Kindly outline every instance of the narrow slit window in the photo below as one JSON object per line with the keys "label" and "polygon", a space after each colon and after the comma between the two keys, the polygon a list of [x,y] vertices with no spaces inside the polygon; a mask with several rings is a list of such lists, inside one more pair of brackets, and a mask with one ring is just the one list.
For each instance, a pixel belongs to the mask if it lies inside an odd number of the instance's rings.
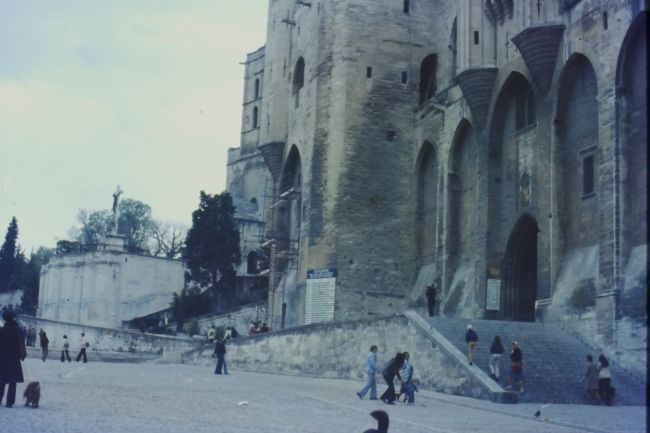
{"label": "narrow slit window", "polygon": [[604,30],[607,30],[608,28],[608,14],[607,12],[603,12],[602,16],[603,22],[603,26]]}
{"label": "narrow slit window", "polygon": [[368,78],[372,78],[372,67],[368,66],[366,70],[366,77]]}
{"label": "narrow slit window", "polygon": [[253,110],[253,114],[252,118],[253,122],[253,128],[257,128],[258,126],[258,107],[254,107]]}
{"label": "narrow slit window", "polygon": [[410,0],[404,0],[403,5],[403,11],[405,14],[409,14],[410,10]]}
{"label": "narrow slit window", "polygon": [[595,192],[594,187],[594,156],[590,155],[583,159],[583,196],[591,195]]}
{"label": "narrow slit window", "polygon": [[479,44],[479,31],[476,30],[473,32],[474,44],[477,45]]}
{"label": "narrow slit window", "polygon": [[254,89],[254,97],[256,100],[259,96],[259,87],[260,83],[259,79],[257,79],[255,80]]}
{"label": "narrow slit window", "polygon": [[404,84],[406,84],[408,80],[408,76],[407,72],[403,71],[401,75],[401,82]]}

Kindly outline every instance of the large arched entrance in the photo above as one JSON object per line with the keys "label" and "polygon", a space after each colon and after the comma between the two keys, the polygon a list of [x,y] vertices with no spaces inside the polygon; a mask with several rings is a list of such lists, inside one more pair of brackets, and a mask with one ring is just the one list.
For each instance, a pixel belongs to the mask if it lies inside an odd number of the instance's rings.
{"label": "large arched entrance", "polygon": [[436,205],[437,201],[436,192],[436,181],[437,175],[435,151],[431,143],[425,142],[422,146],[417,162],[416,175],[417,190],[416,193],[416,243],[418,260],[420,265],[425,265],[434,262],[436,247]]}
{"label": "large arched entrance", "polygon": [[509,239],[504,260],[503,278],[502,282],[503,292],[501,307],[504,318],[509,320],[530,321],[535,321],[535,303],[537,295],[538,231],[538,225],[534,218],[528,215],[524,215],[519,219],[512,232]]}

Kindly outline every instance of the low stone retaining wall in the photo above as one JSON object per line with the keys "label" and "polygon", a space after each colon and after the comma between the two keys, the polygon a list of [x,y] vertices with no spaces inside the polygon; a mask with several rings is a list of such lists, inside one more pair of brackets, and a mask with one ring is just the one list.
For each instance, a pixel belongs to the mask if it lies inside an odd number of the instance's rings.
{"label": "low stone retaining wall", "polygon": [[[88,355],[95,351],[100,352],[114,352],[148,354],[162,356],[168,354],[186,352],[202,346],[204,342],[200,340],[161,335],[149,334],[132,331],[98,327],[38,318],[31,316],[19,315],[18,320],[23,325],[36,327],[37,331],[44,328],[50,342],[49,347],[51,353],[57,351],[58,355],[63,343],[63,334],[67,335],[71,352],[78,353],[80,336],[81,332],[85,332],[86,340],[91,344],[87,350]],[[35,344],[39,346],[38,335]]]}
{"label": "low stone retaining wall", "polygon": [[[422,388],[453,394],[506,402],[515,402],[503,397],[503,389],[478,369],[469,368],[463,355],[443,338],[437,343],[436,337],[414,318],[410,318],[406,315],[394,315],[375,318],[332,323],[313,324],[232,340],[228,343],[226,358],[229,366],[248,371],[347,379],[366,380],[366,358],[371,345],[378,345],[378,381],[382,384],[381,369],[397,352],[409,351],[414,369],[414,375]],[[212,348],[205,347],[183,354],[183,362],[207,365],[215,364],[212,358]]]}
{"label": "low stone retaining wall", "polygon": [[[115,352],[91,350],[87,352],[87,356],[88,362],[132,363],[156,362],[167,361],[167,359],[163,359],[161,354],[145,353]],[[48,362],[53,361],[60,361],[62,351],[58,348],[51,348],[47,357]],[[42,352],[40,347],[29,347],[27,350],[27,357],[30,358],[42,359]],[[79,350],[70,350],[69,353],[72,361],[74,363]],[[174,361],[179,362],[179,356],[176,356]],[[169,363],[174,362],[170,360]]]}

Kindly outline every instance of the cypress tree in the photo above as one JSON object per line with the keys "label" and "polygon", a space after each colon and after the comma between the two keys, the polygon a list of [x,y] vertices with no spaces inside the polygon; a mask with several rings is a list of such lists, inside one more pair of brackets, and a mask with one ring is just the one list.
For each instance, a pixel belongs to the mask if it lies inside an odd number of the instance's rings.
{"label": "cypress tree", "polygon": [[9,284],[12,279],[12,276],[18,271],[17,254],[17,246],[18,230],[17,221],[14,215],[9,225],[3,245],[0,249],[0,292],[6,292],[10,289]]}

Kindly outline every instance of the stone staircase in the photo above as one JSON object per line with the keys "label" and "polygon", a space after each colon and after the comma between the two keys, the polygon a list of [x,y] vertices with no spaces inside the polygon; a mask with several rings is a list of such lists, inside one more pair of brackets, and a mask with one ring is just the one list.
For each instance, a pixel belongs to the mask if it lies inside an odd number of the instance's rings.
{"label": "stone staircase", "polygon": [[[519,395],[519,402],[562,403],[570,403],[581,404],[586,403],[583,394],[583,386],[577,382],[583,377],[585,369],[585,356],[590,353],[597,360],[598,353],[583,342],[560,328],[553,325],[540,323],[448,318],[444,317],[426,318],[427,322],[461,351],[467,353],[465,339],[466,326],[471,323],[479,338],[475,351],[474,364],[489,375],[490,345],[495,335],[500,335],[505,351],[501,359],[501,385],[505,387],[510,367],[509,355],[512,341],[518,341],[523,353],[524,383],[525,391]],[[646,405],[646,377],[622,369],[610,360],[613,379],[612,384],[616,389],[615,405]]]}

